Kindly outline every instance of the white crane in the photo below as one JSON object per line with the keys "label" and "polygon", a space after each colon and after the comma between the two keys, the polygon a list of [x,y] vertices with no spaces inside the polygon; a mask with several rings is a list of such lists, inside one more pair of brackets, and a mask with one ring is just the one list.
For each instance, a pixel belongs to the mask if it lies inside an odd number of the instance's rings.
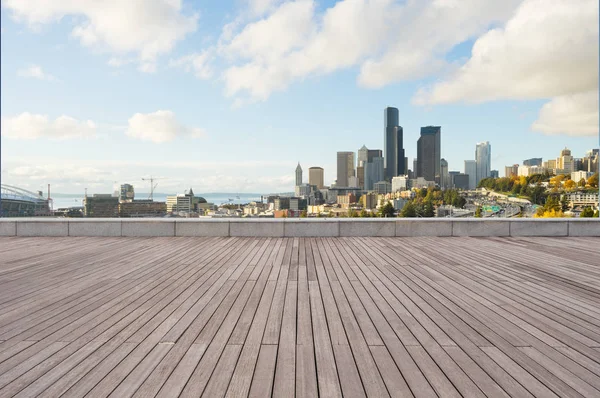
{"label": "white crane", "polygon": [[150,181],[151,186],[149,198],[151,200],[153,200],[153,196],[154,190],[158,184],[157,182],[155,185],[154,181],[157,180],[162,179],[164,178],[152,177],[152,176],[149,178],[142,178],[143,181]]}

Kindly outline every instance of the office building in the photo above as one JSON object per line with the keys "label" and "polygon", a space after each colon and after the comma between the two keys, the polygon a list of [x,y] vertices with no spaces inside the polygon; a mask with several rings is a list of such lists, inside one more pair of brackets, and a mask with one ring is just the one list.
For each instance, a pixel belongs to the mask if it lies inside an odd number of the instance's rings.
{"label": "office building", "polygon": [[370,162],[367,162],[364,166],[364,181],[363,190],[369,191],[374,189],[374,183],[384,180],[385,176],[384,171],[384,159],[381,157],[373,157]]}
{"label": "office building", "polygon": [[569,149],[565,148],[565,149],[561,151],[560,157],[556,160],[557,164],[556,168],[561,170],[561,172],[566,173],[570,173],[575,170],[574,165],[573,156],[571,156],[571,152]]}
{"label": "office building", "polygon": [[455,174],[453,177],[453,185],[455,189],[467,190],[471,189],[470,187],[471,179],[469,175],[462,173],[458,173],[460,174]]}
{"label": "office building", "polygon": [[511,166],[505,166],[505,177],[511,177],[516,176],[518,175],[518,171],[519,165],[517,164],[515,164]]}
{"label": "office building", "polygon": [[497,170],[491,170],[490,173],[490,177],[493,178],[499,178],[499,171]]}
{"label": "office building", "polygon": [[286,210],[290,209],[290,197],[281,197],[279,196],[274,199],[273,205],[273,209],[277,211],[282,210]]}
{"label": "office building", "polygon": [[130,184],[122,184],[120,187],[120,191],[119,200],[120,202],[133,201],[134,199],[134,187]]}
{"label": "office building", "polygon": [[165,215],[166,211],[166,202],[157,202],[150,200],[133,200],[131,201],[121,201],[118,206],[119,217],[123,218],[134,217],[161,217]]}
{"label": "office building", "polygon": [[387,194],[392,192],[392,185],[390,182],[384,181],[380,181],[373,184],[373,190],[379,194]]}
{"label": "office building", "polygon": [[394,192],[403,191],[408,189],[409,182],[409,178],[405,175],[406,176],[397,176],[392,178],[392,192]]}
{"label": "office building", "polygon": [[196,197],[191,187],[187,193],[170,196],[167,196],[166,203],[166,209],[167,213],[189,213],[198,212],[198,205],[208,203],[203,197]]}
{"label": "office building", "polygon": [[84,217],[104,218],[117,217],[119,216],[119,212],[118,208],[119,202],[119,198],[109,194],[94,194],[92,197],[86,196],[83,201],[84,213]]}
{"label": "office building", "polygon": [[461,174],[459,171],[450,171],[448,172],[449,176],[449,188],[455,188],[454,185],[454,176]]}
{"label": "office building", "polygon": [[310,184],[302,184],[300,185],[296,185],[295,188],[295,196],[298,197],[307,198],[310,194],[312,189]]}
{"label": "office building", "polygon": [[434,181],[439,183],[441,168],[441,126],[428,126],[421,128],[421,135],[417,142],[417,178],[422,177],[428,181]]}
{"label": "office building", "polygon": [[542,166],[542,158],[531,158],[529,159],[523,160],[523,163],[521,163],[525,166]]}
{"label": "office building", "polygon": [[364,145],[358,150],[357,161],[357,166],[361,166],[368,161],[368,148]]}
{"label": "office building", "polygon": [[446,189],[450,188],[451,183],[449,178],[448,163],[446,160],[442,158],[440,162],[440,180],[439,184],[441,188],[442,189]]}
{"label": "office building", "polygon": [[586,154],[582,161],[583,163],[583,170],[589,172],[597,172],[599,171],[598,167],[599,163],[599,149],[596,148],[589,151]]}
{"label": "office building", "polygon": [[295,181],[296,181],[295,185],[297,186],[302,185],[302,169],[299,162],[295,171]]}
{"label": "office building", "polygon": [[405,165],[405,152],[403,146],[403,130],[401,126],[399,126],[399,113],[397,108],[389,107],[384,109],[384,141],[385,177],[389,182],[394,176],[406,174]]}
{"label": "office building", "polygon": [[474,189],[477,187],[476,176],[477,168],[477,164],[475,160],[465,160],[464,163],[464,174],[468,175],[469,177],[468,189]]}
{"label": "office building", "polygon": [[337,152],[337,176],[336,187],[349,187],[349,178],[355,176],[354,169],[355,160],[354,162],[355,152]]}
{"label": "office building", "polygon": [[307,206],[307,199],[295,197],[291,197],[290,199],[289,197],[289,210],[295,211],[296,212],[306,210]]}
{"label": "office building", "polygon": [[320,167],[312,167],[310,168],[309,169],[309,185],[314,185],[319,189],[325,188],[324,187],[324,169]]}
{"label": "office building", "polygon": [[361,196],[360,200],[361,200],[364,209],[375,209],[377,205],[378,195],[376,192],[370,192]]}
{"label": "office building", "polygon": [[475,185],[477,186],[482,179],[490,177],[491,169],[491,145],[487,142],[481,142],[476,145],[476,178]]}

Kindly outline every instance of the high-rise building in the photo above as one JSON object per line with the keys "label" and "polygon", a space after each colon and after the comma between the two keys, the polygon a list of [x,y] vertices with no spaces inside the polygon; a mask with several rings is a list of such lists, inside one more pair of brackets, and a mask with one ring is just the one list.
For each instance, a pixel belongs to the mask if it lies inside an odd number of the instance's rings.
{"label": "high-rise building", "polygon": [[561,169],[564,172],[570,173],[570,172],[574,171],[574,166],[573,157],[571,156],[571,152],[569,149],[565,148],[565,149],[561,151],[561,154],[559,158],[557,158],[557,166],[556,164],[557,169]]}
{"label": "high-rise building", "polygon": [[470,176],[466,174],[462,173],[460,173],[453,176],[453,185],[455,189],[467,190],[470,189]]}
{"label": "high-rise building", "polygon": [[349,178],[355,176],[354,167],[355,161],[354,163],[355,153],[353,152],[337,152],[337,187],[349,187]]}
{"label": "high-rise building", "polygon": [[476,145],[476,151],[475,155],[476,161],[476,180],[475,185],[477,186],[482,179],[490,177],[491,167],[491,145],[487,142],[481,142]]}
{"label": "high-rise building", "polygon": [[542,158],[532,158],[524,160],[523,161],[523,165],[526,166],[542,166]]}
{"label": "high-rise building", "polygon": [[451,184],[449,177],[448,164],[448,163],[443,157],[440,162],[440,185],[441,189],[446,189],[450,188]]}
{"label": "high-rise building", "polygon": [[357,166],[361,166],[368,161],[368,152],[369,152],[368,148],[364,145],[358,150],[357,162]]}
{"label": "high-rise building", "polygon": [[586,153],[586,157],[583,158],[583,170],[589,172],[598,172],[599,154],[600,150],[596,148],[591,150]]}
{"label": "high-rise building", "polygon": [[384,180],[384,158],[380,156],[373,158],[368,162],[364,165],[364,182],[363,189],[369,191],[374,189],[374,184],[380,181]]}
{"label": "high-rise building", "polygon": [[295,185],[298,186],[302,185],[302,169],[299,162],[295,171],[295,178],[296,182]]}
{"label": "high-rise building", "polygon": [[475,189],[477,186],[476,178],[477,168],[477,162],[474,160],[465,160],[464,163],[464,174],[468,175],[468,189]]}
{"label": "high-rise building", "polygon": [[517,164],[515,164],[511,166],[505,166],[505,177],[511,177],[516,176],[518,175],[518,171],[519,165]]}
{"label": "high-rise building", "polygon": [[406,174],[405,165],[405,152],[403,146],[403,130],[401,126],[399,126],[399,113],[397,108],[388,107],[384,109],[384,142],[385,174],[385,178],[390,181],[392,177]]}
{"label": "high-rise building", "polygon": [[421,135],[417,142],[417,177],[422,177],[428,181],[436,181],[439,183],[441,168],[441,126],[428,126],[421,128]]}
{"label": "high-rise building", "polygon": [[317,186],[318,189],[322,189],[324,186],[324,169],[320,167],[310,167],[309,170],[309,185],[313,185]]}
{"label": "high-rise building", "polygon": [[490,173],[490,177],[493,178],[499,178],[499,171],[497,170],[491,170]]}
{"label": "high-rise building", "polygon": [[133,201],[135,196],[134,191],[134,187],[130,184],[122,184],[120,187],[120,191],[119,200],[120,202]]}

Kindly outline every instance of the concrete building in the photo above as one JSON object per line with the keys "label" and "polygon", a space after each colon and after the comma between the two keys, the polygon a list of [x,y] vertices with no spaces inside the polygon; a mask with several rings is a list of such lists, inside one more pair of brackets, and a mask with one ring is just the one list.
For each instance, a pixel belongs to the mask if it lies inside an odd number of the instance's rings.
{"label": "concrete building", "polygon": [[91,197],[87,196],[83,199],[84,217],[104,218],[119,217],[119,198],[109,194],[95,194]]}
{"label": "concrete building", "polygon": [[359,188],[359,181],[358,177],[354,176],[350,176],[348,180],[348,187],[353,188]]}
{"label": "concrete building", "polygon": [[354,164],[355,152],[337,152],[337,176],[336,187],[349,187],[349,178],[355,176]]}
{"label": "concrete building", "polygon": [[493,178],[499,178],[499,171],[497,170],[491,170],[490,173],[490,177]]}
{"label": "concrete building", "polygon": [[582,170],[589,172],[598,172],[599,170],[598,165],[599,167],[599,156],[600,158],[599,151],[598,147],[587,152],[585,157],[582,160],[583,165],[582,166]]}
{"label": "concrete building", "polygon": [[361,196],[361,200],[363,207],[364,208],[369,210],[374,209],[377,207],[378,194],[374,192],[370,192]]}
{"label": "concrete building", "polygon": [[297,185],[295,188],[295,196],[297,197],[308,198],[312,190],[311,185],[307,184],[300,184],[302,185]]}
{"label": "concrete building", "polygon": [[464,174],[468,175],[469,177],[468,189],[471,190],[476,188],[477,186],[476,173],[477,175],[477,164],[475,160],[465,160],[464,163]]}
{"label": "concrete building", "polygon": [[339,195],[337,198],[337,204],[341,205],[341,207],[345,209],[349,209],[351,205],[355,204],[356,202],[356,197],[354,193],[349,193],[345,195]]}
{"label": "concrete building", "polygon": [[306,210],[307,206],[307,200],[302,198],[296,197],[293,197],[289,198],[289,210],[296,211],[301,211]]}
{"label": "concrete building", "polygon": [[468,190],[470,189],[471,178],[468,174],[462,173],[454,175],[453,180],[453,185],[455,189]]}
{"label": "concrete building", "polygon": [[532,158],[524,160],[523,160],[522,164],[525,166],[542,166],[542,158]]}
{"label": "concrete building", "polygon": [[133,201],[135,196],[134,189],[134,187],[130,184],[122,184],[120,187],[120,191],[119,200],[120,202]]}
{"label": "concrete building", "polygon": [[450,188],[451,184],[449,176],[448,163],[445,159],[442,158],[440,162],[440,180],[439,184],[441,189],[446,189]]}
{"label": "concrete building", "polygon": [[477,186],[482,179],[487,178],[491,176],[491,147],[490,142],[483,142],[477,143],[476,148],[476,152],[475,156],[476,162],[476,178],[475,185]]}
{"label": "concrete building", "polygon": [[358,166],[356,169],[357,174],[356,177],[358,181],[358,187],[362,189],[364,189],[364,166]]}
{"label": "concrete building", "polygon": [[296,186],[302,185],[302,169],[299,162],[295,171],[295,178]]}
{"label": "concrete building", "polygon": [[149,200],[133,200],[131,201],[121,201],[118,206],[119,217],[125,218],[132,217],[161,217],[165,215],[167,210],[166,202],[157,202]]}
{"label": "concrete building", "polygon": [[405,165],[405,151],[403,147],[403,129],[399,124],[399,113],[397,108],[388,107],[384,109],[384,141],[385,177],[389,182],[394,176],[406,174]]}
{"label": "concrete building", "polygon": [[517,164],[515,164],[511,166],[505,166],[505,177],[510,177],[517,176],[518,174],[519,165]]}
{"label": "concrete building", "polygon": [[373,190],[379,194],[384,194],[391,193],[392,191],[392,185],[390,182],[384,181],[380,181],[373,184]]}
{"label": "concrete building", "polygon": [[357,155],[357,166],[363,166],[368,160],[368,148],[364,145],[358,150]]}
{"label": "concrete building", "polygon": [[417,142],[417,177],[422,177],[429,181],[434,181],[439,183],[441,168],[441,126],[428,126],[426,127],[421,127],[421,135]]}
{"label": "concrete building", "polygon": [[364,165],[364,181],[363,190],[369,191],[374,189],[374,183],[384,180],[385,176],[384,171],[384,159],[381,157],[374,157]]}
{"label": "concrete building", "polygon": [[409,184],[409,180],[408,176],[404,175],[406,176],[397,176],[392,178],[392,192],[403,191],[407,189]]}
{"label": "concrete building", "polygon": [[309,170],[309,185],[314,185],[319,189],[325,188],[324,187],[324,169],[320,167],[310,167]]}
{"label": "concrete building", "polygon": [[574,165],[573,156],[571,156],[571,152],[569,149],[565,148],[565,149],[561,151],[560,157],[556,160],[557,163],[556,168],[562,170],[566,173],[570,173],[575,170]]}
{"label": "concrete building", "polygon": [[188,192],[174,196],[167,196],[166,203],[166,209],[167,213],[191,213],[198,212],[198,204],[207,202],[204,198],[195,196],[193,191],[191,188]]}
{"label": "concrete building", "polygon": [[573,171],[575,172],[571,172],[571,180],[572,180],[577,183],[582,179],[586,180],[593,175],[593,173],[585,171]]}
{"label": "concrete building", "polygon": [[273,210],[286,210],[290,208],[290,197],[279,197],[279,196],[274,199],[273,206]]}

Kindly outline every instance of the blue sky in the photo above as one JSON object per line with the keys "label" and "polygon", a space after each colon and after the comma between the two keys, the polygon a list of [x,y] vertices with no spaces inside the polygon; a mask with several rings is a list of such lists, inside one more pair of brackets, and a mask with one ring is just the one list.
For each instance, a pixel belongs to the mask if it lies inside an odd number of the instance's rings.
{"label": "blue sky", "polygon": [[[442,125],[442,156],[448,160],[451,170],[463,170],[463,160],[473,158],[477,141],[491,141],[493,167],[503,173],[504,167],[531,157],[555,158],[566,145],[577,158],[598,144],[598,5],[596,1],[558,1],[556,7],[543,7],[547,0],[508,0],[499,5],[482,0],[392,1],[231,0],[221,1],[133,0],[127,3],[111,0],[99,7],[91,0],[54,2],[4,0],[2,10],[1,56],[2,182],[34,190],[51,183],[55,192],[110,192],[114,183],[132,183],[139,192],[148,190],[141,177],[162,176],[159,191],[172,193],[193,187],[195,192],[272,192],[292,190],[295,166],[298,160],[306,171],[310,166],[324,166],[327,184],[334,179],[336,151],[383,148],[383,108],[390,105],[399,108],[406,152],[411,166],[421,125]],[[539,18],[527,21],[533,9]]]}

